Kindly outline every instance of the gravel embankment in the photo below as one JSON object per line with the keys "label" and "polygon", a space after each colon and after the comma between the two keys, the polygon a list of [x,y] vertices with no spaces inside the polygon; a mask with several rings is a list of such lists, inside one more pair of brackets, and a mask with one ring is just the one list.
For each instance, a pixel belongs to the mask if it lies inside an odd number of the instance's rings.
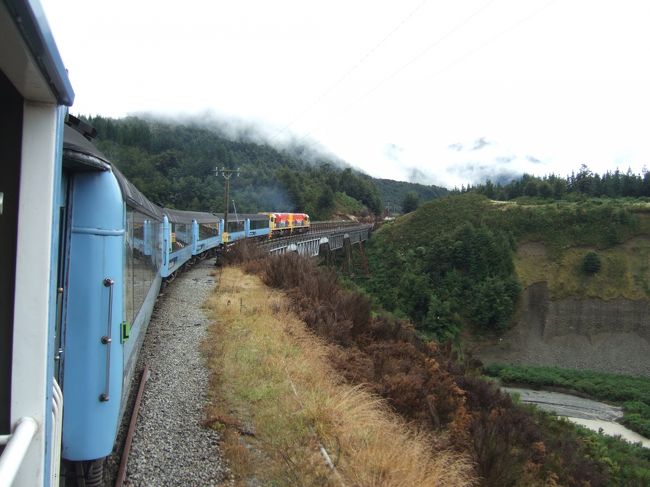
{"label": "gravel embankment", "polygon": [[228,478],[228,470],[221,460],[218,448],[219,434],[202,426],[208,386],[209,374],[199,348],[205,337],[209,321],[201,307],[215,284],[215,279],[211,275],[213,259],[209,259],[181,274],[163,292],[157,302],[139,360],[148,364],[151,374],[144,391],[140,413],[129,459],[125,486],[217,486]]}

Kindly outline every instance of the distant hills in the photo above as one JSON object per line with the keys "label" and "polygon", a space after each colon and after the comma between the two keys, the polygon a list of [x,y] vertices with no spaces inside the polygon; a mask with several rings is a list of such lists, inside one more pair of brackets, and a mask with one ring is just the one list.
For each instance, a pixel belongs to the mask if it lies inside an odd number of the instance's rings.
{"label": "distant hills", "polygon": [[405,198],[408,193],[415,193],[421,203],[449,194],[449,190],[440,186],[429,185],[384,179],[379,179],[373,178],[373,181],[379,192],[382,201],[385,207],[398,212],[402,211],[402,204]]}
{"label": "distant hills", "polygon": [[299,211],[309,213],[313,219],[325,219],[351,214],[358,216],[381,215],[388,204],[392,210],[399,208],[407,193],[415,192],[422,203],[446,193],[445,188],[373,178],[354,169],[336,158],[307,146],[293,145],[281,149],[271,146],[253,133],[233,131],[214,123],[193,121],[176,122],[141,116],[131,116],[118,119],[95,116],[82,118],[96,128],[98,134],[95,143],[146,196],[158,204],[174,208],[207,211],[224,211],[224,180],[215,174],[215,167],[240,168],[240,176],[231,180],[230,210],[242,213],[264,211]]}

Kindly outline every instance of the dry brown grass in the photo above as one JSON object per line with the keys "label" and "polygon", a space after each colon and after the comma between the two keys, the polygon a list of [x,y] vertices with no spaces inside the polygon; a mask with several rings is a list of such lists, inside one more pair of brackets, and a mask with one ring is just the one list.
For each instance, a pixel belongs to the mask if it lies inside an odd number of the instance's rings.
{"label": "dry brown grass", "polygon": [[[415,431],[387,407],[384,401],[366,391],[363,387],[354,387],[343,382],[328,362],[331,347],[307,330],[305,326],[291,311],[286,296],[264,286],[258,277],[245,274],[237,268],[226,268],[222,272],[218,290],[207,303],[215,322],[205,346],[213,372],[212,404],[208,413],[214,427],[225,430],[224,449],[232,464],[239,486],[253,478],[276,485],[369,486],[445,486],[472,485],[471,467],[464,456],[438,449],[436,439],[429,433]],[[321,445],[327,451],[336,468],[328,467],[320,450]]]}

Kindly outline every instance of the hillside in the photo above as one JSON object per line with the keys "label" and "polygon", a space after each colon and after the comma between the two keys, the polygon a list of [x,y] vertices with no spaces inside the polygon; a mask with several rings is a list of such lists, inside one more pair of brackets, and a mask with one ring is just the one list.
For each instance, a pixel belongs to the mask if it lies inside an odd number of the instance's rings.
{"label": "hillside", "polygon": [[[477,194],[466,194],[438,199],[428,203],[377,232],[368,250],[373,276],[364,286],[383,306],[411,319],[422,332],[441,338],[459,338],[462,328],[483,335],[503,332],[511,327],[535,305],[542,303],[557,320],[546,323],[549,329],[573,326],[560,318],[575,314],[569,302],[584,303],[583,311],[611,318],[622,313],[631,318],[642,315],[650,297],[650,268],[647,261],[650,251],[650,207],[644,202],[621,200],[594,199],[577,202],[556,202],[536,205],[495,202]],[[590,251],[595,252],[600,265],[598,272],[586,274],[582,267],[584,258]],[[599,319],[600,327],[627,329],[634,326],[623,319],[616,323]],[[540,299],[530,296],[541,284],[545,287]],[[606,311],[608,302],[612,311]]]}
{"label": "hillside", "polygon": [[445,188],[437,186],[384,179],[373,178],[373,181],[378,190],[381,199],[385,206],[392,211],[400,211],[402,203],[408,193],[415,193],[418,197],[420,202],[424,202],[447,195],[450,192]]}
{"label": "hillside", "polygon": [[380,215],[383,207],[379,194],[371,178],[345,165],[334,157],[322,154],[307,147],[294,145],[282,150],[272,147],[251,132],[231,133],[225,127],[194,122],[174,122],[138,117],[114,119],[97,116],[83,119],[98,130],[97,145],[147,197],[158,204],[179,209],[211,211],[222,211],[224,203],[224,179],[215,175],[215,167],[240,168],[240,176],[231,180],[230,211],[247,212],[270,211],[299,211],[309,213],[313,219],[329,219],[333,214]]}
{"label": "hillside", "polygon": [[[452,349],[419,339],[410,323],[385,313],[360,292],[341,286],[335,270],[294,254],[251,260],[251,252],[242,245],[229,254],[227,262],[242,262],[247,276],[237,269],[224,269],[220,275],[224,281],[210,306],[219,317],[211,343],[215,404],[210,413],[213,427],[228,432],[229,449],[237,460],[250,458],[251,470],[237,472],[238,485],[249,485],[251,478],[274,477],[283,485],[479,485],[488,487],[560,485],[577,486],[637,485],[647,478],[648,464],[644,457],[622,444],[620,456],[608,455],[598,435],[590,435],[552,417],[520,407],[494,385],[480,377],[470,363],[458,361]],[[323,471],[314,439],[327,451],[336,453],[336,471]],[[368,396],[374,404],[390,408],[381,424],[367,408]],[[335,391],[332,386],[364,392],[361,397]],[[240,424],[255,431],[255,438],[242,437]],[[232,299],[242,300],[243,308],[230,306]],[[424,472],[435,464],[444,466],[443,470]],[[363,414],[349,414],[350,409],[364,408]],[[396,432],[390,424],[400,424],[397,414],[404,421]],[[431,439],[421,450],[419,439]],[[358,431],[362,431],[362,444],[358,446]],[[398,447],[389,454],[385,449]]]}

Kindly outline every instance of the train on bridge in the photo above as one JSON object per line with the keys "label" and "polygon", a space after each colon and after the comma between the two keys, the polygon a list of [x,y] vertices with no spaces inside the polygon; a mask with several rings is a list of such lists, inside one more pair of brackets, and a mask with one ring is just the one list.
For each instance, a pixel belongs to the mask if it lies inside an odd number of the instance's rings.
{"label": "train on bridge", "polygon": [[66,113],[75,96],[38,0],[6,0],[0,3],[0,31],[4,32],[0,52],[0,128],[2,132],[0,194],[0,414],[0,486],[59,486],[63,474],[67,485],[78,478],[86,486],[102,485],[104,459],[112,452],[134,373],[137,358],[161,284],[174,276],[186,263],[211,255],[233,242],[245,239],[268,239],[309,232],[311,224],[308,215],[301,213],[244,214],[228,219],[219,214],[162,208],[149,201],[92,143],[94,129]]}

